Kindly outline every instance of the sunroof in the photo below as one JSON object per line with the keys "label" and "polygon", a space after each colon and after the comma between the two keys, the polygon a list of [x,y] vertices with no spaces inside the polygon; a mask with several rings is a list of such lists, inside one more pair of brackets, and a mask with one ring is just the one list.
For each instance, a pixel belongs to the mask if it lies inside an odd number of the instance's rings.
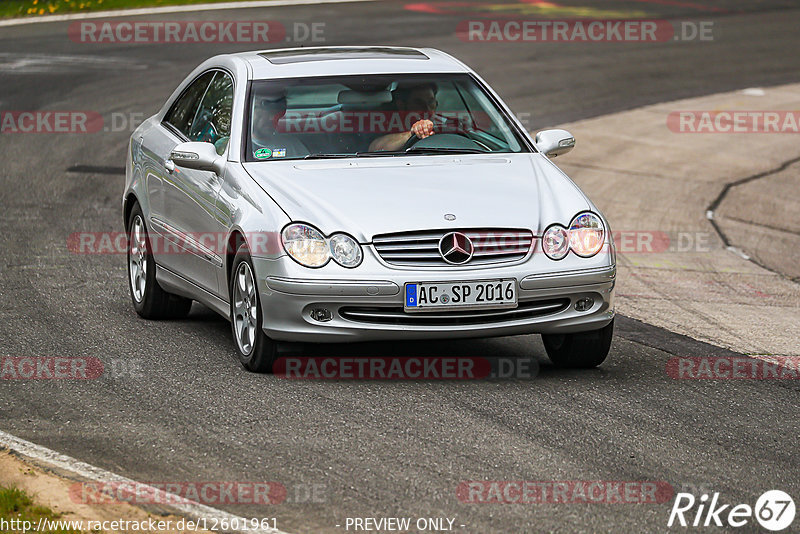
{"label": "sunroof", "polygon": [[274,64],[284,64],[331,60],[364,59],[411,59],[428,60],[428,56],[416,50],[408,48],[366,47],[359,47],[343,48],[315,48],[268,51],[258,54]]}

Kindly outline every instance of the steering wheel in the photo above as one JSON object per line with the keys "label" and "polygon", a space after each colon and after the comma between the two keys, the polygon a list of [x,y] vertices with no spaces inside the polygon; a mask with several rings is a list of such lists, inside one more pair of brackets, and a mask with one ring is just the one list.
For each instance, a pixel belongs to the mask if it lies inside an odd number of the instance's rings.
{"label": "steering wheel", "polygon": [[[468,133],[466,129],[459,120],[453,129],[448,129],[444,132],[438,134],[440,135],[445,134],[450,134],[459,135],[468,139],[474,141]],[[403,145],[400,150],[406,151],[422,140],[417,135],[412,133],[408,140]]]}

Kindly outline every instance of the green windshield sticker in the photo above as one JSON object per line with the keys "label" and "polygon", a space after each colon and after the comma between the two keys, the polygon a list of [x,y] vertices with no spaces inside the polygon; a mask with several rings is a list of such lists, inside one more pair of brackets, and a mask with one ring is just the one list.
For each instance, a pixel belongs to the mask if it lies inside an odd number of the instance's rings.
{"label": "green windshield sticker", "polygon": [[256,150],[254,154],[254,157],[258,159],[267,159],[271,157],[272,155],[272,150],[268,148],[263,148]]}

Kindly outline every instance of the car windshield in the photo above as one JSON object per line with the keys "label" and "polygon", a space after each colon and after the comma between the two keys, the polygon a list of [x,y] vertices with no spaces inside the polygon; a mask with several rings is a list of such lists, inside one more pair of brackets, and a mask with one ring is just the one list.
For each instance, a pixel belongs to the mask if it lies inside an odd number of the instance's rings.
{"label": "car windshield", "polygon": [[475,79],[467,74],[365,75],[267,80],[253,82],[248,105],[249,115],[245,148],[247,161],[255,161],[349,157],[375,157],[414,154],[422,155],[488,153],[513,153],[530,151],[514,125]]}

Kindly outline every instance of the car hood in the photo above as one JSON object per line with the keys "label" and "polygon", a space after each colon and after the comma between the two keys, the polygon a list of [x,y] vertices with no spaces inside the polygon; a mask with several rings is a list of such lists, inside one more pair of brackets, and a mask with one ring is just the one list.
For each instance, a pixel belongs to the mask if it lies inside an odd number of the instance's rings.
{"label": "car hood", "polygon": [[[348,232],[364,244],[376,235],[394,232],[434,229],[491,228],[519,228],[540,232],[553,223],[567,224],[577,212],[594,208],[578,187],[542,154],[522,154],[439,156],[414,156],[302,161],[275,161],[244,163],[245,169],[294,221],[310,223],[327,235],[337,231]],[[455,221],[446,221],[445,214],[455,215]]]}

